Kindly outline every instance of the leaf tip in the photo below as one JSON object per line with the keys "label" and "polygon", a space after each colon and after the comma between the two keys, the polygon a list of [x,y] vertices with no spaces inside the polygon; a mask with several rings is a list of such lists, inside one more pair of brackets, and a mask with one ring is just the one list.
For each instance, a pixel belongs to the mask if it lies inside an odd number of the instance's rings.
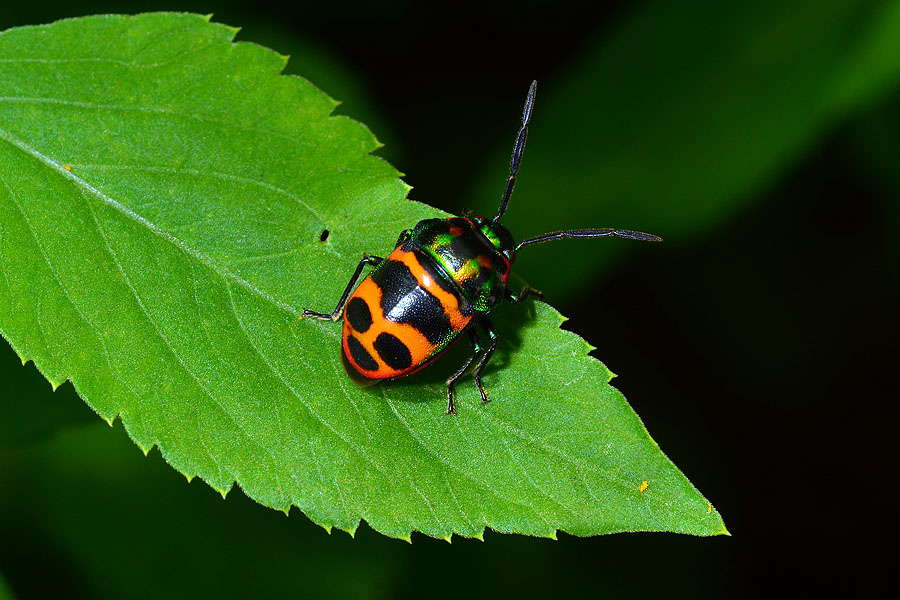
{"label": "leaf tip", "polygon": [[[223,23],[216,24],[220,26],[230,34],[230,40],[233,42],[234,39],[241,30],[241,27],[233,26],[228,25]],[[208,13],[200,17],[208,23],[211,23],[215,13]]]}
{"label": "leaf tip", "polygon": [[712,515],[715,510],[715,515],[719,520],[719,525],[718,529],[713,532],[713,535],[722,535],[731,537],[732,534],[730,532],[727,528],[722,519],[720,514],[716,511],[711,503],[708,503],[707,510],[707,514]]}
{"label": "leaf tip", "polygon": [[315,523],[317,524],[329,535],[331,535],[333,531],[333,527],[331,525],[324,523]]}
{"label": "leaf tip", "polygon": [[[339,525],[335,525],[338,530],[346,532],[350,537],[354,539],[360,523],[359,521],[358,521],[346,527]],[[332,526],[330,525],[322,524],[323,528],[326,528],[330,535],[332,530]]]}

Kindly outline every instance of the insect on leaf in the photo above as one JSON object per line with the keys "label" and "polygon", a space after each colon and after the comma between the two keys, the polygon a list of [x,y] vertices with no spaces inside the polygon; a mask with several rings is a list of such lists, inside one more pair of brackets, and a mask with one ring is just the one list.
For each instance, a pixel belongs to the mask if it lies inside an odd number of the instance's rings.
{"label": "insect on leaf", "polygon": [[582,536],[619,531],[668,530],[709,536],[726,532],[720,516],[661,452],[582,339],[558,328],[564,319],[545,303],[509,307],[496,319],[502,346],[484,378],[495,402],[482,406],[470,378],[458,386],[458,416],[446,416],[444,379],[455,366],[441,360],[428,372],[397,383],[358,388],[344,373],[339,352],[340,324],[298,319],[304,307],[331,308],[364,251],[385,255],[402,229],[440,212],[405,199],[408,188],[392,166],[370,154],[379,144],[362,124],[331,114],[337,103],[304,79],[280,75],[287,59],[257,45],[232,42],[236,30],[187,13],[83,18],[5,31],[0,39],[0,330],[22,359],[30,359],[55,386],[69,378],[82,398],[106,421],[120,420],[135,443],[146,452],[155,446],[176,471],[199,477],[224,494],[236,483],[257,502],[285,511],[294,505],[322,527],[354,531],[362,518],[385,535],[407,539],[414,530],[438,537],[481,536],[485,528],[553,537],[558,529]]}

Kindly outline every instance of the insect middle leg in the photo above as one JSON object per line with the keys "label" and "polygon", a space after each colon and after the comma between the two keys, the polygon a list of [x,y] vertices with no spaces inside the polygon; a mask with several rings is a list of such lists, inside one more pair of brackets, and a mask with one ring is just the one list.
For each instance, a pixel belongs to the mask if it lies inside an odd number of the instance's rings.
{"label": "insect middle leg", "polygon": [[341,315],[348,298],[354,287],[360,278],[363,270],[366,265],[376,266],[381,263],[384,259],[380,257],[364,255],[351,278],[334,310],[330,313],[322,313],[314,311],[305,308],[301,318],[312,317],[324,320],[328,320],[337,321]]}
{"label": "insect middle leg", "polygon": [[490,401],[485,388],[481,380],[481,375],[484,368],[494,352],[497,345],[497,334],[489,320],[483,317],[479,322],[480,326],[490,338],[490,345],[482,354],[480,359],[473,372],[473,377],[482,397],[482,403],[486,403]]}
{"label": "insect middle leg", "polygon": [[473,323],[466,331],[472,347],[473,353],[459,370],[452,375],[446,382],[448,389],[448,406],[446,414],[456,414],[454,402],[454,389],[456,384],[482,352],[483,348],[474,327]]}
{"label": "insect middle leg", "polygon": [[479,321],[479,325],[489,337],[490,345],[485,348],[475,330],[474,325],[466,330],[472,346],[473,353],[460,369],[447,380],[448,392],[448,405],[447,414],[455,414],[454,397],[454,389],[457,382],[467,371],[473,362],[478,361],[473,372],[474,380],[482,398],[482,403],[491,402],[481,378],[481,373],[497,347],[497,334],[488,318],[483,318]]}

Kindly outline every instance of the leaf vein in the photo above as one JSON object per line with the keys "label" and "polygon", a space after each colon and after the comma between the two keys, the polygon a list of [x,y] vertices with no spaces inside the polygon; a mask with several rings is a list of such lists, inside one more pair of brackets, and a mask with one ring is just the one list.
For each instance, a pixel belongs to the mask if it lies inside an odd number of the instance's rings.
{"label": "leaf vein", "polygon": [[172,167],[165,167],[141,165],[114,165],[91,163],[74,163],[69,166],[81,169],[140,171],[154,173],[161,173],[177,175],[190,175],[202,178],[208,178],[229,181],[257,186],[285,197],[304,207],[322,223],[326,222],[325,218],[314,208],[297,195],[283,188],[267,182],[255,179],[217,171]]}
{"label": "leaf vein", "polygon": [[547,443],[545,439],[538,438],[528,435],[519,428],[499,417],[486,411],[478,411],[478,413],[484,420],[493,420],[502,426],[513,435],[526,442],[531,446],[539,447],[550,454],[567,461],[580,468],[595,472],[599,474],[610,481],[615,482],[613,479],[599,472],[585,461],[577,457],[568,454],[553,445]]}
{"label": "leaf vein", "polygon": [[193,113],[185,112],[169,108],[134,105],[103,104],[54,98],[31,97],[21,96],[1,96],[0,102],[4,103],[43,104],[51,104],[93,110],[98,110],[134,112],[156,115],[173,116],[219,126],[268,135],[277,138],[289,141],[293,144],[306,144],[296,137],[266,128],[253,127],[235,122]]}
{"label": "leaf vein", "polygon": [[0,58],[0,64],[15,64],[26,63],[53,65],[75,63],[100,63],[111,64],[138,69],[150,69],[171,64],[180,54],[174,56],[172,59],[155,63],[138,63],[102,57],[53,58],[36,58],[30,57],[8,58]]}
{"label": "leaf vein", "polygon": [[[540,495],[553,502],[571,514],[580,517],[581,515],[575,510],[549,492],[543,489],[534,479],[519,459],[513,452],[506,439],[501,438],[500,441],[504,446],[512,462],[524,476],[532,487]],[[545,521],[549,527],[550,523]]]}
{"label": "leaf vein", "polygon": [[138,222],[156,236],[165,240],[206,265],[214,272],[233,281],[253,294],[292,315],[299,318],[301,312],[293,307],[272,297],[266,292],[250,283],[224,266],[162,229],[145,217],[105,194],[97,188],[65,169],[58,163],[14,136],[0,127],[0,137],[16,148],[28,155],[39,160],[59,174],[70,179],[79,187],[95,196],[101,202],[108,205],[134,221]]}
{"label": "leaf vein", "polygon": [[[246,437],[271,457],[275,464],[279,463],[274,454],[251,433],[225,406],[207,387],[186,363],[161,329],[159,324],[147,309],[143,301],[126,272],[122,263],[110,244],[106,234],[101,225],[90,202],[86,200],[85,204],[88,208],[98,232],[102,238],[109,255],[114,262],[125,283],[131,292],[140,309],[154,329],[160,339],[181,367],[194,381],[200,389]],[[229,471],[230,476],[234,478],[234,474]]]}
{"label": "leaf vein", "polygon": [[[394,414],[410,435],[413,440],[430,455],[450,469],[458,473],[476,485],[487,490],[505,502],[535,511],[533,507],[529,505],[505,496],[500,492],[484,482],[479,480],[472,475],[464,471],[459,467],[449,462],[431,449],[419,436],[415,434],[408,422],[404,419],[397,409],[393,401],[386,396],[382,390],[383,397]],[[537,513],[535,514],[549,526],[545,519]]]}
{"label": "leaf vein", "polygon": [[[122,379],[112,363],[111,355],[105,343],[103,334],[97,326],[89,320],[75,301],[71,293],[62,281],[56,268],[51,261],[25,211],[17,199],[15,193],[4,176],[0,173],[0,178],[12,201],[27,227],[41,256],[66,299],[86,325],[93,330],[97,340],[103,352],[104,359],[112,376],[134,394],[135,390]],[[71,377],[67,374],[66,378]]]}
{"label": "leaf vein", "polygon": [[441,471],[442,476],[446,484],[448,490],[460,514],[473,529],[477,529],[480,525],[482,533],[485,525],[474,522],[472,519],[462,506],[456,494],[452,484],[445,471]]}
{"label": "leaf vein", "polygon": [[364,449],[345,437],[307,402],[284,377],[280,371],[271,363],[251,337],[235,304],[230,285],[226,280],[226,287],[228,291],[232,310],[243,334],[247,341],[269,370],[291,393],[307,410],[314,418],[359,455],[363,460],[372,466],[388,479],[391,479],[384,470],[368,456]]}

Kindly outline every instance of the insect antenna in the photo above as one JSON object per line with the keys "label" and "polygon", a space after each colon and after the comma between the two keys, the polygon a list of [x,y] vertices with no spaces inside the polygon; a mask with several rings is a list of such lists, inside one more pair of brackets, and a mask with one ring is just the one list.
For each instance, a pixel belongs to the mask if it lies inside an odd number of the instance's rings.
{"label": "insect antenna", "polygon": [[517,172],[519,168],[527,136],[528,128],[531,117],[536,91],[537,82],[535,79],[531,84],[528,92],[523,111],[521,126],[517,135],[512,154],[510,165],[510,172],[501,201],[497,215],[492,219],[495,224],[500,220],[506,211],[515,184]]}
{"label": "insect antenna", "polygon": [[562,231],[547,233],[524,240],[517,245],[514,251],[517,253],[524,246],[567,238],[586,238],[617,237],[642,241],[657,242],[663,242],[662,238],[658,236],[636,231],[605,228],[601,229],[589,229]]}

